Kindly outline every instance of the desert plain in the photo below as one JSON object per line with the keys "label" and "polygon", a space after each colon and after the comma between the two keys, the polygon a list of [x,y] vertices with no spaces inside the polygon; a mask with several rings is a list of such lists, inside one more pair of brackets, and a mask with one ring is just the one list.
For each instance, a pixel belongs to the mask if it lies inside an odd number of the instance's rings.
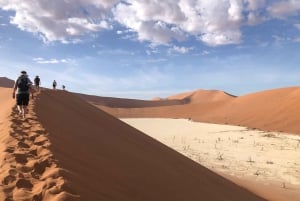
{"label": "desert plain", "polygon": [[250,129],[246,127],[195,122],[185,119],[146,118],[129,118],[121,120],[147,134],[202,165],[235,182],[241,184],[249,189],[262,195],[269,200],[300,200],[300,136],[291,134]]}

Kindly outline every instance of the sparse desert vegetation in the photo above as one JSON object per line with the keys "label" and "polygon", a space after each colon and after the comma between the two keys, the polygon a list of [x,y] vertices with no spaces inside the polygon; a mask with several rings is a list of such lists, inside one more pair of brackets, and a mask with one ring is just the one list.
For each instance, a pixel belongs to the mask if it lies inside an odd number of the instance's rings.
{"label": "sparse desert vegetation", "polygon": [[300,192],[300,136],[275,132],[271,132],[261,131],[257,129],[249,129],[245,127],[199,123],[181,119],[124,119],[124,121],[144,132],[195,161],[214,171],[237,178],[249,179],[269,185],[273,185],[282,189],[293,189]]}

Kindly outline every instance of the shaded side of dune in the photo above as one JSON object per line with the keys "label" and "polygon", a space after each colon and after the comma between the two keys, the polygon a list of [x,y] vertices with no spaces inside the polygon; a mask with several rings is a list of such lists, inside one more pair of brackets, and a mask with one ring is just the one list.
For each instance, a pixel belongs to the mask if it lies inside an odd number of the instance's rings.
{"label": "shaded side of dune", "polygon": [[124,123],[69,93],[57,91],[44,91],[39,96],[35,108],[38,118],[49,134],[51,145],[50,149],[57,161],[59,166],[69,172],[64,178],[70,183],[70,189],[78,193],[82,201],[101,200],[110,201],[114,200],[123,201],[190,201],[194,200],[227,201],[250,201],[263,200],[234,184],[192,161]]}
{"label": "shaded side of dune", "polygon": [[88,95],[76,93],[74,93],[83,99],[97,106],[103,106],[113,108],[143,108],[152,107],[173,106],[199,103],[218,102],[228,100],[230,100],[236,97],[230,94],[217,90],[197,90],[195,91],[179,94],[165,98],[156,98],[153,100],[146,100],[128,99],[124,98],[104,97]]}
{"label": "shaded side of dune", "polygon": [[115,108],[135,108],[154,107],[167,106],[176,105],[180,105],[188,103],[188,100],[182,99],[184,100],[169,100],[165,99],[161,100],[147,100],[127,99],[123,98],[105,97],[95,96],[76,93],[74,93],[83,99],[95,105],[100,105]]}

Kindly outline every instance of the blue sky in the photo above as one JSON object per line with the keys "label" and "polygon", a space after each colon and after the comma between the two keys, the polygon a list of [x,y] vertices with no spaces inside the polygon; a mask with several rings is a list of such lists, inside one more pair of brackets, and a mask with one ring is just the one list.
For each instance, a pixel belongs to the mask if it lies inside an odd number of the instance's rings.
{"label": "blue sky", "polygon": [[279,0],[167,0],[163,1],[149,0],[58,0],[46,1],[0,0],[0,76],[15,79],[21,70],[26,70],[32,79],[38,74],[41,78],[43,87],[50,87],[54,79],[58,82],[58,86],[66,85],[67,90],[94,95],[146,99],[157,97],[165,97],[178,93],[200,89],[219,89],[235,95],[242,95],[263,90],[300,85],[300,1],[292,0],[283,1]]}

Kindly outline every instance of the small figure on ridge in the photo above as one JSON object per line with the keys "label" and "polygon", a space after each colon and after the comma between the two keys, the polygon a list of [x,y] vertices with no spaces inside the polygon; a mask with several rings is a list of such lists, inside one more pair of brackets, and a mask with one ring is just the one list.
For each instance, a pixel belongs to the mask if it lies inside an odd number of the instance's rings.
{"label": "small figure on ridge", "polygon": [[34,80],[34,83],[37,90],[39,91],[40,85],[40,79],[38,75],[37,75]]}
{"label": "small figure on ridge", "polygon": [[57,83],[54,79],[53,84],[53,89],[56,90]]}

